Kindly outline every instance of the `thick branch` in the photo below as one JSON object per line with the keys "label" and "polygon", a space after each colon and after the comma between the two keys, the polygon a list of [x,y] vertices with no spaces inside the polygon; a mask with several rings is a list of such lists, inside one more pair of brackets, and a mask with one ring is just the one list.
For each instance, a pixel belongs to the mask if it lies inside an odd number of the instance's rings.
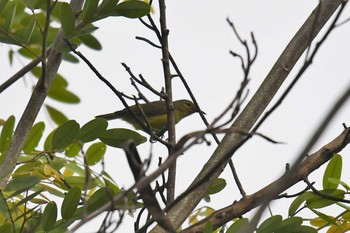
{"label": "thick branch", "polygon": [[[233,124],[232,127],[238,127],[245,131],[249,131],[266,108],[298,60],[309,45],[310,41],[314,38],[343,1],[344,0],[322,0],[319,4],[289,43],[257,91],[248,104]],[[173,227],[179,227],[194,209],[207,191],[220,174],[228,162],[230,158],[240,145],[246,136],[239,134],[232,133],[226,135],[212,156],[191,185],[201,184],[190,193],[190,194],[171,209],[168,213],[170,219],[173,223]],[[152,232],[164,232],[159,227],[155,227]]]}
{"label": "thick branch", "polygon": [[[64,32],[60,32],[55,41],[54,45],[52,46],[50,54],[48,56],[46,65],[47,69],[45,73],[37,83],[34,89],[30,99],[18,124],[14,133],[13,138],[3,163],[0,168],[0,180],[4,180],[13,170],[20,154],[21,149],[25,139],[31,128],[39,112],[46,97],[51,86],[53,80],[61,63],[62,59],[62,54],[57,49],[63,41],[62,38]],[[80,9],[84,1],[80,0],[81,1],[72,1],[72,6],[73,10]]]}
{"label": "thick branch", "polygon": [[294,169],[287,172],[280,178],[253,194],[244,197],[239,201],[229,206],[217,211],[213,214],[202,220],[195,225],[181,232],[186,233],[203,232],[206,222],[211,221],[214,230],[235,218],[240,217],[254,208],[276,197],[281,193],[295,184],[302,180],[325,163],[335,154],[341,151],[350,141],[350,128],[346,128],[339,136],[316,152],[308,157]]}

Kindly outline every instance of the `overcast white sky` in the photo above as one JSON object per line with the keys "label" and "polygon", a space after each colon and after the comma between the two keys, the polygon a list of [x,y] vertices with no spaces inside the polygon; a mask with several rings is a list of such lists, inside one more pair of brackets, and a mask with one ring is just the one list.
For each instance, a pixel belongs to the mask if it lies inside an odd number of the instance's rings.
{"label": "overcast white sky", "polygon": [[[253,0],[240,1],[234,0],[209,1],[180,0],[167,2],[167,8],[170,50],[191,87],[199,103],[211,122],[233,98],[242,78],[239,60],[229,55],[229,50],[244,52],[225,20],[227,16],[233,21],[241,36],[250,40],[250,31],[254,32],[259,48],[258,58],[251,71],[249,87],[251,97],[291,38],[311,12],[319,1],[292,0],[294,1],[269,0],[265,1]],[[254,138],[234,155],[234,161],[239,175],[248,194],[256,191],[282,174],[286,163],[294,161],[295,157],[320,122],[326,112],[345,88],[349,85],[349,58],[350,50],[348,45],[350,23],[335,30],[318,54],[313,64],[284,103],[261,128],[260,132],[286,144],[280,145],[273,145],[259,138]],[[134,36],[143,36],[156,42],[156,37],[137,20],[114,18],[97,23],[100,28],[94,35],[101,40],[104,49],[99,52],[82,47],[78,49],[95,64],[96,68],[120,90],[127,93],[135,93],[131,86],[127,74],[120,63],[125,61],[135,74],[142,73],[144,77],[158,89],[162,86],[161,52],[143,42],[135,40]],[[113,93],[97,79],[83,63],[79,65],[64,63],[59,71],[69,82],[69,89],[78,94],[82,100],[81,104],[68,106],[49,100],[46,102],[64,111],[71,118],[83,124],[99,114],[120,109],[122,105]],[[200,170],[215,148],[215,141],[211,147],[202,145],[192,148],[178,160],[178,193],[183,191]],[[31,86],[35,80],[29,76],[18,82],[0,95],[1,118],[6,118],[13,113],[18,119],[30,96]],[[106,167],[120,186],[127,188],[133,183],[122,151],[117,149],[108,149]],[[349,125],[349,103],[336,117],[330,127],[317,145],[323,145],[341,132],[343,121]],[[28,61],[15,59],[15,65],[11,68],[7,62],[7,45],[0,45],[1,72],[0,84]],[[224,193],[213,198],[213,202],[206,205],[218,208],[223,207],[240,197],[236,187],[229,185]],[[177,125],[178,137],[192,131],[205,128],[198,116],[193,115]],[[174,99],[189,98],[179,81],[175,81]],[[344,157],[344,182],[350,182],[349,173],[346,168],[350,165],[348,147],[342,153]],[[157,144],[153,147],[154,164],[156,164],[158,156],[166,157],[166,149]],[[272,208],[273,213],[287,217],[287,211],[283,206],[283,200]],[[120,121],[112,121],[109,127],[131,127]],[[228,183],[232,183],[230,172],[225,171],[222,176]],[[140,152],[145,159],[149,154],[149,148],[147,144]],[[40,120],[48,120],[47,115],[43,110],[39,117]],[[81,232],[93,232],[90,224],[89,228],[82,228]],[[155,100],[156,96],[146,93],[150,100]],[[130,233],[131,225],[122,225]],[[155,18],[159,11],[155,4]],[[348,9],[343,18],[348,17],[350,12]],[[323,167],[312,178],[322,173]],[[293,77],[293,73],[289,76],[288,83]],[[50,124],[45,132],[51,131]]]}

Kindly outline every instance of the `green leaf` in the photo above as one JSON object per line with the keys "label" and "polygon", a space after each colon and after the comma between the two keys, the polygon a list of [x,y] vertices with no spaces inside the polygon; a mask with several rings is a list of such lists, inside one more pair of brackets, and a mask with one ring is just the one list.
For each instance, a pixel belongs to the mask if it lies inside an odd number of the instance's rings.
{"label": "green leaf", "polygon": [[69,36],[73,34],[75,31],[75,20],[73,11],[70,5],[70,4],[63,2],[60,9],[60,19],[63,31]]}
{"label": "green leaf", "polygon": [[111,13],[112,13],[116,6],[119,1],[120,0],[102,0],[104,1],[100,4],[99,9],[99,13],[98,11],[99,16],[107,16]]}
{"label": "green leaf", "polygon": [[51,118],[57,125],[61,125],[66,122],[68,121],[68,119],[63,113],[56,109],[48,105],[46,105],[46,108]]}
{"label": "green leaf", "polygon": [[82,42],[83,44],[92,49],[96,50],[100,50],[102,49],[102,45],[100,43],[95,37],[90,34],[86,34],[79,37],[79,38]]}
{"label": "green leaf", "polygon": [[38,144],[43,134],[45,127],[45,126],[44,122],[38,122],[32,127],[24,143],[23,150],[26,154],[28,154],[34,151]]}
{"label": "green leaf", "polygon": [[79,131],[79,125],[75,120],[71,120],[66,122],[62,125],[58,127],[54,133],[52,138],[51,145],[52,149],[63,149],[74,141]]}
{"label": "green leaf", "polygon": [[147,141],[147,139],[143,136],[134,131],[128,129],[120,128],[116,128],[114,129],[110,129],[105,131],[99,138],[101,141],[110,146],[114,147],[121,148],[123,143],[124,143],[128,140],[133,139],[136,145],[138,145]]}
{"label": "green leaf", "polygon": [[9,2],[9,5],[6,6],[10,8],[5,10],[7,11],[5,11],[7,15],[6,16],[5,23],[2,27],[4,31],[9,31],[12,25],[15,18],[17,5],[13,2]]}
{"label": "green leaf", "polygon": [[298,227],[294,228],[296,229],[289,229],[291,230],[287,232],[296,233],[317,233],[318,231],[318,230],[309,226],[300,226]]}
{"label": "green leaf", "polygon": [[81,128],[78,134],[77,139],[78,139],[84,142],[89,142],[94,140],[100,136],[106,131],[108,124],[108,123],[105,119],[99,118],[97,118],[90,121],[83,126]]}
{"label": "green leaf", "polygon": [[14,52],[11,48],[8,53],[8,57],[10,65],[12,66],[13,64],[13,58]]}
{"label": "green leaf", "polygon": [[[33,202],[34,204],[35,198],[36,196],[42,193],[43,189],[40,189],[22,199],[18,202],[17,202],[15,206],[17,207],[28,202],[29,201]],[[6,198],[11,198],[17,196],[17,194],[13,194]]]}
{"label": "green leaf", "polygon": [[[52,85],[55,86],[59,87],[60,88],[66,88],[68,86],[68,82],[67,81],[62,75],[58,74],[56,74],[54,79],[53,80]],[[36,67],[34,72],[34,69],[32,72],[35,76],[39,78],[41,77],[42,69],[41,67]]]}
{"label": "green leaf", "polygon": [[26,29],[21,33],[20,37],[21,41],[25,44],[28,44],[31,38],[36,25],[36,20],[33,18],[32,18],[27,22]]}
{"label": "green leaf", "polygon": [[[69,176],[64,179],[73,187],[80,187],[82,189],[86,187],[86,178],[82,176]],[[96,187],[97,183],[98,182],[94,179],[90,179],[90,182],[87,188],[90,189],[92,189]]]}
{"label": "green leaf", "polygon": [[64,53],[63,56],[63,60],[73,63],[79,63],[79,61],[75,56],[70,53]]}
{"label": "green leaf", "polygon": [[258,233],[270,233],[275,231],[278,227],[282,221],[282,216],[280,215],[276,215],[267,219],[258,227],[257,232]]}
{"label": "green leaf", "polygon": [[122,16],[129,18],[138,18],[142,17],[146,15],[150,12],[150,5],[142,1],[125,1],[123,2],[122,2],[116,6],[116,12],[120,14]]}
{"label": "green leaf", "polygon": [[341,155],[337,154],[331,158],[331,159],[328,164],[323,177],[323,189],[337,189],[338,185],[339,184],[329,182],[329,178],[332,178],[340,180],[342,168],[342,159]]}
{"label": "green leaf", "polygon": [[41,181],[40,180],[37,176],[33,176],[25,175],[27,176],[22,176],[14,177],[6,187],[4,190],[5,191],[16,191],[19,193],[28,190]]}
{"label": "green leaf", "polygon": [[39,186],[51,194],[56,196],[60,198],[64,198],[64,195],[62,191],[58,189],[56,189],[51,186],[46,185],[42,183],[41,183],[37,186]]}
{"label": "green leaf", "polygon": [[98,27],[97,27],[92,24],[86,24],[84,27],[80,28],[79,29],[74,35],[74,37],[79,37],[83,35],[90,34],[98,29]]}
{"label": "green leaf", "polygon": [[113,190],[113,189],[108,188],[105,187],[98,189],[89,199],[87,202],[87,209],[89,213],[90,213],[96,210],[105,204],[109,202],[114,195],[115,194]]}
{"label": "green leaf", "polygon": [[207,221],[205,225],[203,233],[212,233],[213,231],[213,226],[211,221]]}
{"label": "green leaf", "polygon": [[79,144],[75,143],[72,143],[66,147],[65,150],[65,155],[68,157],[75,157],[80,152],[81,148]]}
{"label": "green leaf", "polygon": [[81,14],[81,18],[83,22],[88,23],[92,21],[95,15],[98,5],[99,0],[88,0],[90,1],[85,1],[85,3]]}
{"label": "green leaf", "polygon": [[[325,207],[333,204],[337,202],[329,199],[324,198],[316,194],[314,194],[314,197],[307,200],[306,202],[308,207],[311,208],[316,209]],[[329,196],[331,196],[339,198],[344,198],[345,193],[343,190],[335,189],[329,189],[327,190],[322,190],[318,191]]]}
{"label": "green leaf", "polygon": [[249,220],[246,218],[242,218],[236,221],[227,229],[226,233],[237,233],[241,231],[249,224]]}
{"label": "green leaf", "polygon": [[297,197],[291,204],[289,208],[288,214],[289,216],[293,216],[297,211],[302,203],[303,203],[311,198],[313,198],[315,196],[314,193],[310,192],[305,192]]}
{"label": "green leaf", "polygon": [[284,233],[291,232],[291,230],[292,230],[300,226],[301,226],[302,222],[303,222],[302,218],[298,217],[291,217],[284,220],[280,223],[278,228],[275,231],[275,233]]}
{"label": "green leaf", "polygon": [[4,224],[0,226],[0,232],[9,233],[13,232],[12,224],[8,223],[4,223]]}
{"label": "green leaf", "polygon": [[54,130],[49,134],[45,140],[44,145],[44,150],[49,151],[52,149],[51,146],[52,138],[56,130],[56,129]]}
{"label": "green leaf", "polygon": [[[33,161],[29,163],[25,163],[22,165],[16,168],[15,173],[20,173],[26,171],[31,171],[35,168],[39,167],[43,164],[41,162],[37,160],[38,161]],[[30,158],[26,159],[29,160],[29,159]]]}
{"label": "green leaf", "polygon": [[338,224],[333,218],[326,215],[320,212],[313,209],[309,209],[322,219],[326,222],[331,225],[336,225],[340,226]]}
{"label": "green leaf", "polygon": [[226,187],[226,183],[225,179],[219,178],[213,183],[213,184],[207,192],[208,195],[211,195],[219,192],[225,188]]}
{"label": "green leaf", "polygon": [[116,184],[114,180],[112,178],[107,172],[103,171],[102,173],[104,182],[106,186],[114,190],[115,193],[119,193],[121,190]]}
{"label": "green leaf", "polygon": [[349,185],[342,181],[338,179],[332,178],[328,178],[328,182],[331,183],[333,183],[339,185],[339,184],[343,186],[348,192],[350,189]]}
{"label": "green leaf", "polygon": [[48,203],[45,208],[41,219],[41,224],[42,226],[45,231],[50,231],[54,227],[57,217],[57,206],[55,202],[52,201]]}
{"label": "green leaf", "polygon": [[2,130],[0,136],[0,154],[3,155],[7,152],[8,149],[11,142],[14,128],[15,121],[15,117],[14,116],[10,116],[6,121],[2,128]]}
{"label": "green leaf", "polygon": [[51,160],[50,164],[54,169],[58,171],[64,167],[67,162],[68,161],[64,158],[56,157],[55,156],[53,160]]}
{"label": "green leaf", "polygon": [[70,169],[74,171],[74,172],[80,176],[85,176],[86,172],[85,169],[84,169],[80,166],[74,161],[68,161],[65,163],[65,167]]}
{"label": "green leaf", "polygon": [[86,156],[87,164],[90,166],[97,164],[102,158],[104,155],[106,151],[106,146],[105,144],[101,142],[98,142],[91,145],[86,152]]}
{"label": "green leaf", "polygon": [[78,187],[73,187],[73,188],[69,190],[64,199],[62,205],[61,211],[61,215],[64,220],[68,220],[73,217],[80,201],[81,195],[81,189]]}
{"label": "green leaf", "polygon": [[78,96],[64,88],[61,88],[57,86],[52,85],[52,86],[48,94],[49,97],[61,102],[74,104],[80,102],[80,98]]}
{"label": "green leaf", "polygon": [[6,5],[9,1],[10,0],[0,0],[0,14],[3,9],[4,9]]}

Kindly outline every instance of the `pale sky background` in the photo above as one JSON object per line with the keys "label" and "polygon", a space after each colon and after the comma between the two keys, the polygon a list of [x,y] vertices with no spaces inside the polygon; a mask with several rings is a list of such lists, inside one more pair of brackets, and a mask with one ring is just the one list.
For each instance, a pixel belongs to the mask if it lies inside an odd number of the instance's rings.
{"label": "pale sky background", "polygon": [[[251,0],[240,1],[232,0],[211,1],[178,0],[167,2],[167,8],[170,50],[191,87],[202,109],[206,112],[209,122],[218,116],[234,96],[242,79],[242,74],[239,61],[229,54],[229,50],[242,53],[244,51],[226,22],[226,17],[233,21],[242,37],[250,40],[250,31],[254,32],[258,44],[259,52],[257,60],[251,69],[249,88],[250,92],[249,99],[263,80],[286,45],[315,7],[319,1],[292,0],[294,1],[269,0],[265,1]],[[319,52],[312,66],[305,74],[279,109],[264,123],[259,132],[286,144],[274,145],[256,137],[251,140],[234,155],[233,159],[246,192],[250,194],[265,186],[282,174],[286,163],[292,163],[330,107],[350,83],[349,66],[350,49],[348,45],[350,24],[345,24],[334,31]],[[100,28],[94,35],[102,42],[103,51],[93,51],[84,47],[78,48],[117,89],[129,94],[135,93],[129,82],[129,76],[120,63],[125,62],[136,75],[141,74],[159,90],[163,83],[160,51],[143,42],[135,40],[134,36],[142,36],[156,42],[156,37],[137,20],[118,18],[113,18],[97,23]],[[122,105],[114,94],[96,78],[82,61],[79,65],[67,63],[63,63],[59,71],[69,82],[69,89],[78,94],[82,101],[77,105],[67,105],[48,99],[46,102],[65,112],[68,117],[75,119],[82,125],[91,119],[96,115],[121,109]],[[177,193],[181,193],[198,173],[215,148],[215,141],[208,137],[212,142],[212,146],[199,145],[186,152],[178,161],[178,182]],[[28,75],[0,95],[1,118],[5,119],[12,114],[19,118],[30,96],[31,86],[36,80]],[[127,188],[134,183],[122,150],[108,148],[106,159],[106,168],[121,187]],[[224,192],[212,197],[212,203],[200,203],[216,208],[221,208],[240,198],[239,192],[233,184],[233,177],[227,168],[221,176],[229,183]],[[333,121],[315,148],[315,150],[332,139],[342,131],[342,123],[349,125],[349,102]],[[28,61],[15,58],[14,66],[10,67],[7,61],[7,45],[0,45],[1,84]],[[177,138],[194,130],[204,129],[204,125],[196,114],[185,119],[177,125]],[[285,219],[290,201],[281,200],[271,207],[273,214],[281,214]],[[349,148],[345,148],[342,153],[343,157],[343,181],[350,183],[349,172]],[[159,156],[166,157],[166,149],[157,142],[153,147],[153,164],[156,165]],[[174,99],[189,98],[179,81],[175,80]],[[309,177],[321,188],[321,180],[317,178],[323,173],[325,165]],[[129,216],[119,232],[132,232],[132,220]],[[83,227],[79,232],[95,232],[96,222]],[[140,153],[143,158],[147,158],[149,154],[149,144],[140,147]],[[131,127],[120,121],[111,121],[110,127]],[[43,110],[37,120],[48,120],[48,115]],[[284,86],[291,81],[297,68],[296,66]],[[155,3],[154,19],[157,23],[158,9]],[[51,132],[53,126],[48,124],[45,133]],[[144,92],[149,99],[156,100],[149,92]],[[350,16],[348,9],[343,15],[343,19]],[[303,184],[293,191],[299,191],[306,186]]]}

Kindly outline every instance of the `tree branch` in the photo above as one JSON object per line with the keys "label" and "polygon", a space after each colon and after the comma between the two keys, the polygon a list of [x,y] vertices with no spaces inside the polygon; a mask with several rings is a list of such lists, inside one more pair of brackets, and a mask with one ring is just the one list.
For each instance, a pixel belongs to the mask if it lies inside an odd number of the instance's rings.
{"label": "tree branch", "polygon": [[[0,167],[0,180],[2,181],[11,173],[15,166],[17,161],[20,154],[21,149],[25,139],[31,128],[39,112],[51,86],[53,80],[61,63],[63,55],[62,53],[58,51],[59,46],[63,43],[63,31],[60,31],[54,43],[48,56],[46,65],[47,69],[44,75],[46,77],[41,77],[38,81],[34,89],[30,99],[18,124],[14,133],[13,138],[10,145],[3,163]],[[80,0],[81,1],[72,1],[71,5],[74,11],[80,10],[84,1]]]}
{"label": "tree branch", "polygon": [[276,198],[279,194],[300,181],[304,180],[307,176],[329,160],[335,154],[342,150],[350,141],[350,128],[347,128],[338,136],[335,139],[324,146],[320,150],[309,156],[293,170],[288,171],[278,179],[255,193],[244,197],[239,201],[234,203],[231,205],[219,210],[196,224],[182,231],[182,233],[195,233],[203,232],[206,222],[211,221],[214,230],[235,218],[240,217],[254,208],[262,204],[266,203],[270,200]]}
{"label": "tree branch", "polygon": [[[235,121],[232,126],[240,128],[243,130],[249,131],[266,108],[298,60],[309,45],[310,37],[313,39],[344,0],[322,0],[289,43],[253,97]],[[199,182],[202,184],[198,187],[169,211],[168,215],[175,228],[180,226],[193,210],[213,183],[221,173],[222,170],[226,165],[233,154],[244,140],[246,136],[240,134],[232,133],[225,136],[210,159],[192,183],[190,187]],[[150,232],[165,232],[157,226]],[[250,200],[251,195],[245,198]],[[211,177],[205,179],[203,177]],[[316,13],[318,16],[316,19]]]}

